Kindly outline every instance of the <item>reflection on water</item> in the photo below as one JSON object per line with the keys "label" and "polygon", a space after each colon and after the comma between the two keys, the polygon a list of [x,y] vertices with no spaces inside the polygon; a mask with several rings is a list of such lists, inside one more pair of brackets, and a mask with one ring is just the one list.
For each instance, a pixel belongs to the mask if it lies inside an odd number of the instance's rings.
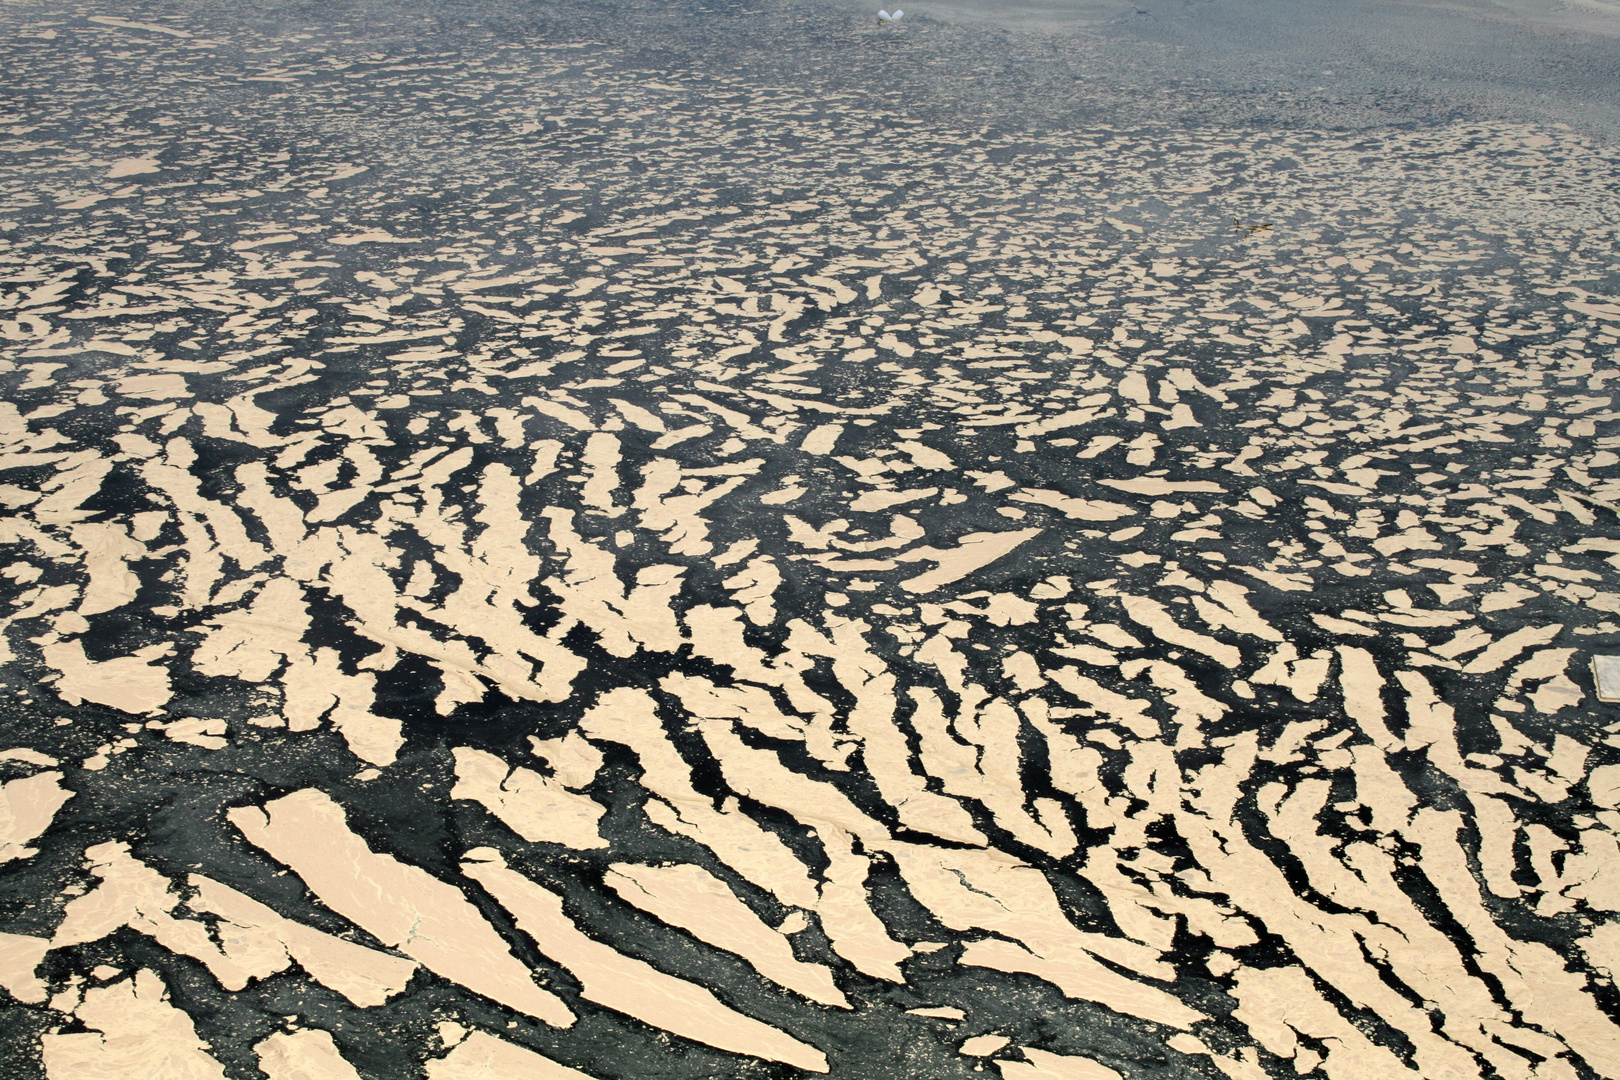
{"label": "reflection on water", "polygon": [[940,20],[993,24],[1016,30],[1039,31],[1065,31],[1096,26],[1134,9],[1133,0],[981,0],[936,0],[916,7],[916,13]]}
{"label": "reflection on water", "polygon": [[1169,4],[1138,0],[928,0],[916,6],[918,14],[943,21],[993,24],[1012,30],[1057,32],[1098,27],[1126,16],[1142,15],[1194,25],[1231,20],[1257,20],[1269,25],[1295,21],[1309,23],[1348,12],[1353,17],[1364,20],[1381,14],[1389,16],[1422,16],[1453,21],[1461,17],[1536,28],[1600,34],[1620,34],[1620,3],[1615,0],[1388,0],[1379,4],[1351,4],[1314,0],[1270,0],[1257,4],[1233,4],[1207,0],[1178,0]]}
{"label": "reflection on water", "polygon": [[[924,37],[945,35],[973,60],[954,71],[962,84],[983,89],[986,63],[1035,82],[1050,81],[1052,65],[1068,66],[1076,83],[1118,88],[1128,96],[1169,92],[1158,116],[1186,115],[1193,100],[1200,119],[1211,119],[1208,109],[1244,123],[1355,126],[1464,117],[1564,123],[1591,134],[1620,136],[1620,71],[1614,42],[1620,34],[1620,0],[1117,0],[918,0],[903,31],[906,52],[922,49]],[[985,89],[992,101],[1030,118],[1052,106],[1052,86],[1017,104]],[[871,10],[861,0],[820,0],[852,13]],[[994,30],[1011,33],[992,46]]]}

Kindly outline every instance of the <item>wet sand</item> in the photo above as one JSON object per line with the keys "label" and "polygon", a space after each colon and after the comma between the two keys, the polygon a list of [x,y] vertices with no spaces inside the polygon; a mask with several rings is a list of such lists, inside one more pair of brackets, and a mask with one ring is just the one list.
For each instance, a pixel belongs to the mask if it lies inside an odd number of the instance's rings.
{"label": "wet sand", "polygon": [[[1011,29],[1049,33],[1101,27],[1130,14],[1145,14],[1189,27],[1204,27],[1222,21],[1240,22],[1252,34],[1264,34],[1267,28],[1316,21],[1337,12],[1364,22],[1369,30],[1392,19],[1454,20],[1460,18],[1559,33],[1614,35],[1620,32],[1620,6],[1609,0],[1390,0],[1380,3],[1343,4],[1322,2],[1243,4],[1215,2],[1163,4],[1133,0],[1029,0],[1025,2],[989,3],[970,0],[923,0],[907,9],[913,14],[937,20],[983,23]],[[841,3],[843,7],[864,11],[864,5]]]}
{"label": "wet sand", "polygon": [[[974,0],[926,0],[906,10],[916,25],[1018,34],[1031,54],[1058,49],[1064,41],[1086,50],[1086,62],[1073,75],[1094,85],[1172,88],[1163,115],[1186,115],[1203,108],[1202,120],[1257,125],[1305,123],[1331,127],[1421,121],[1444,116],[1563,123],[1612,141],[1620,137],[1620,63],[1614,41],[1620,34],[1620,6],[1604,0],[1568,4],[1554,0],[1473,0],[1431,4],[1404,0],[1306,0],[1297,4],[1270,0],[1134,0],[1111,3],[1071,2],[985,3]],[[844,0],[820,1],[858,20],[865,6]],[[1020,101],[1029,116],[1044,111],[1039,104]]]}
{"label": "wet sand", "polygon": [[[1391,89],[1386,77],[1416,54],[1398,25],[1360,26],[1343,85],[1306,93],[1307,23],[1277,32],[1279,63],[1239,80],[1239,22],[1112,21],[1042,34],[764,1],[756,5],[0,8],[7,100],[0,159],[0,1073],[25,1079],[566,1080],[1271,1078],[1580,1080],[1620,1075],[1620,690],[1594,681],[1620,651],[1620,285],[1614,253],[1617,153],[1598,125],[1535,120],[1526,86],[1556,52],[1575,91],[1596,45],[1560,30],[1480,86]],[[1465,17],[1499,45],[1531,30]]]}

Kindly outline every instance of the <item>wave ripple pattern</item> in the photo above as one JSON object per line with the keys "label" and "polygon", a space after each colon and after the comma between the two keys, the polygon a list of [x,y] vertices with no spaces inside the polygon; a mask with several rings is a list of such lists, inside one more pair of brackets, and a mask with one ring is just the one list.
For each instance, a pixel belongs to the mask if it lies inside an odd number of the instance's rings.
{"label": "wave ripple pattern", "polygon": [[[169,4],[85,15],[9,4],[0,154],[0,928],[0,1057],[6,1077],[722,1080],[825,1074],[843,1080],[1218,1078],[1565,1080],[1620,1077],[1620,713],[1592,675],[1620,645],[1620,435],[1615,151],[1563,129],[1466,122],[1361,130],[1138,124],[1022,130],[879,106],[866,88],[791,90],[748,74],[652,60],[623,43],[343,7],[323,26]],[[925,17],[871,38],[870,15],[825,14],[874,65],[931,41]]]}

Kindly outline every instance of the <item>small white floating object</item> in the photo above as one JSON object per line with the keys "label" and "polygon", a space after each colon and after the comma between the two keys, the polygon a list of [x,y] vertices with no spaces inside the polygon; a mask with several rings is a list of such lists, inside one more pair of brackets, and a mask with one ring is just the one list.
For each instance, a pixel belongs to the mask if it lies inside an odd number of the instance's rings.
{"label": "small white floating object", "polygon": [[898,8],[892,15],[885,10],[881,10],[876,14],[880,22],[896,22],[902,19],[904,12]]}
{"label": "small white floating object", "polygon": [[1620,656],[1604,655],[1594,655],[1591,664],[1597,688],[1598,700],[1609,702],[1620,702]]}

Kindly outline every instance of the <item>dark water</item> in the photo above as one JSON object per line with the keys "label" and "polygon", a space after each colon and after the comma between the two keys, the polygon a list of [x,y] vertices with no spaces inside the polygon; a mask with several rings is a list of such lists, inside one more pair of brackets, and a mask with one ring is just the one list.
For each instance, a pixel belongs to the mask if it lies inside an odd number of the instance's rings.
{"label": "dark water", "polygon": [[[551,1075],[531,1056],[504,1072],[476,1057],[492,1038],[601,1079],[789,1077],[817,1053],[843,1078],[1590,1077],[1620,1075],[1616,707],[1599,699],[1590,664],[1620,648],[1616,262],[1615,44],[1601,11],[1202,3],[1063,10],[921,5],[893,28],[852,6],[762,3],[7,6],[0,10],[0,357],[4,735],[6,794],[0,1076],[449,1078]],[[251,968],[246,920],[205,909],[216,881],[295,923],[422,966],[380,1004],[355,1002],[303,960]],[[829,980],[849,1010],[767,976],[693,927],[709,905]],[[566,933],[540,934],[486,878],[492,849],[588,939],[651,966],[626,975]],[[613,885],[612,866],[693,873],[719,890],[655,912]],[[565,1028],[480,978],[514,970],[578,1018]],[[312,804],[328,807],[276,846],[242,824]],[[682,979],[673,1015],[633,999],[654,971]],[[773,1058],[749,1018],[795,1040]],[[466,967],[472,926],[498,945]]]}

